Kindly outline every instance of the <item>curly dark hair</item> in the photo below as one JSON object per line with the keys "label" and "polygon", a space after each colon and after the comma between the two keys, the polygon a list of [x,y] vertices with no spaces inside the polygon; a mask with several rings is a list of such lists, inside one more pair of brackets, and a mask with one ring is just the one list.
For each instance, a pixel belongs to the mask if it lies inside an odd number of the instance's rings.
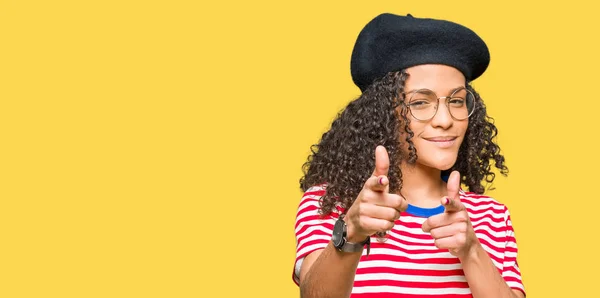
{"label": "curly dark hair", "polygon": [[[304,175],[300,180],[301,191],[306,191],[312,186],[326,184],[326,193],[320,200],[320,215],[326,215],[334,211],[337,202],[345,211],[350,207],[371,174],[375,165],[374,149],[379,145],[383,145],[389,153],[390,165],[388,176],[390,192],[397,192],[402,189],[402,173],[400,169],[401,160],[405,160],[409,163],[416,163],[417,153],[412,140],[414,133],[409,129],[410,120],[407,116],[408,108],[403,103],[404,84],[409,75],[403,70],[389,73],[371,84],[358,98],[352,101],[337,115],[328,131],[323,134],[319,143],[311,146],[311,153],[302,167]],[[485,180],[490,186],[495,177],[490,162],[505,176],[509,173],[504,157],[500,152],[500,148],[494,141],[498,132],[493,119],[487,115],[485,106],[481,98],[471,85],[467,84],[467,88],[475,95],[476,109],[470,117],[465,137],[459,149],[457,160],[451,169],[446,170],[441,174],[446,175],[457,169],[461,174],[461,183],[467,186],[469,191],[480,194],[484,193],[485,189],[481,182]],[[408,156],[402,151],[403,141],[408,143]],[[402,131],[406,132],[404,140],[401,141]]]}

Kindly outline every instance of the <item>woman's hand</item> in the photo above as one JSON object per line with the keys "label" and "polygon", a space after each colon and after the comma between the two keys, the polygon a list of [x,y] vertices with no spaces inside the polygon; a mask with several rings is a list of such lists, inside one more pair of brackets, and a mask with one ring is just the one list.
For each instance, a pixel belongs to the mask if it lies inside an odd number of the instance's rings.
{"label": "woman's hand", "polygon": [[445,212],[428,218],[422,226],[423,231],[430,232],[435,242],[436,247],[443,249],[448,249],[452,255],[457,256],[461,261],[472,253],[477,245],[480,245],[472,226],[467,212],[465,207],[460,200],[459,192],[460,184],[460,172],[453,171],[448,180],[447,185],[448,195],[440,200],[445,207]]}
{"label": "woman's hand", "polygon": [[386,149],[382,146],[378,146],[375,151],[375,169],[372,175],[365,183],[361,191],[348,211],[345,217],[345,221],[347,225],[347,237],[348,241],[356,243],[361,242],[372,235],[377,232],[386,232],[392,229],[396,220],[400,217],[400,213],[406,209],[408,204],[404,198],[398,195],[389,193],[389,180],[387,176],[389,169],[389,158]]}

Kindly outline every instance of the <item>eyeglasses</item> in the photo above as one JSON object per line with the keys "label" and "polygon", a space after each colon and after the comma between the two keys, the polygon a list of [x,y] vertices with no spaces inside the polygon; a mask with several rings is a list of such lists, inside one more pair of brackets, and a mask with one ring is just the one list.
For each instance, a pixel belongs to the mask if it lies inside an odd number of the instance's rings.
{"label": "eyeglasses", "polygon": [[464,87],[462,87],[453,91],[450,96],[438,97],[435,92],[428,89],[421,89],[409,92],[410,93],[404,93],[405,98],[408,98],[408,103],[406,103],[412,116],[419,121],[426,121],[431,119],[436,115],[439,105],[439,100],[444,99],[449,112],[453,119],[458,120],[464,120],[471,116],[475,109],[475,97],[473,93]]}

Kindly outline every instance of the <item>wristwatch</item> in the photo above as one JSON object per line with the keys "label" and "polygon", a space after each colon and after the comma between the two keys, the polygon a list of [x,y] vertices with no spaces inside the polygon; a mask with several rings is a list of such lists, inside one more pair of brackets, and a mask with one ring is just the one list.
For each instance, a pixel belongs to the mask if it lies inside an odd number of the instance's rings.
{"label": "wristwatch", "polygon": [[345,252],[359,252],[364,250],[366,244],[367,252],[368,257],[370,250],[370,236],[364,241],[360,243],[353,243],[347,241],[347,227],[345,222],[343,219],[344,215],[341,215],[335,223],[332,236],[332,240],[334,247],[340,251]]}

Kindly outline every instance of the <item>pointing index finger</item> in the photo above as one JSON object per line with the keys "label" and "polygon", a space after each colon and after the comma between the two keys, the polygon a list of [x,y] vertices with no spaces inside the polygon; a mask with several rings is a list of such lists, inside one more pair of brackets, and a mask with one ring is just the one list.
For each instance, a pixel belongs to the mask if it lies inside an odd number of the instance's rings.
{"label": "pointing index finger", "polygon": [[454,198],[454,199],[446,197],[445,197],[443,198],[442,199],[442,204],[443,204],[445,208],[445,212],[454,212],[461,211],[466,209],[464,205],[461,203],[459,198]]}

